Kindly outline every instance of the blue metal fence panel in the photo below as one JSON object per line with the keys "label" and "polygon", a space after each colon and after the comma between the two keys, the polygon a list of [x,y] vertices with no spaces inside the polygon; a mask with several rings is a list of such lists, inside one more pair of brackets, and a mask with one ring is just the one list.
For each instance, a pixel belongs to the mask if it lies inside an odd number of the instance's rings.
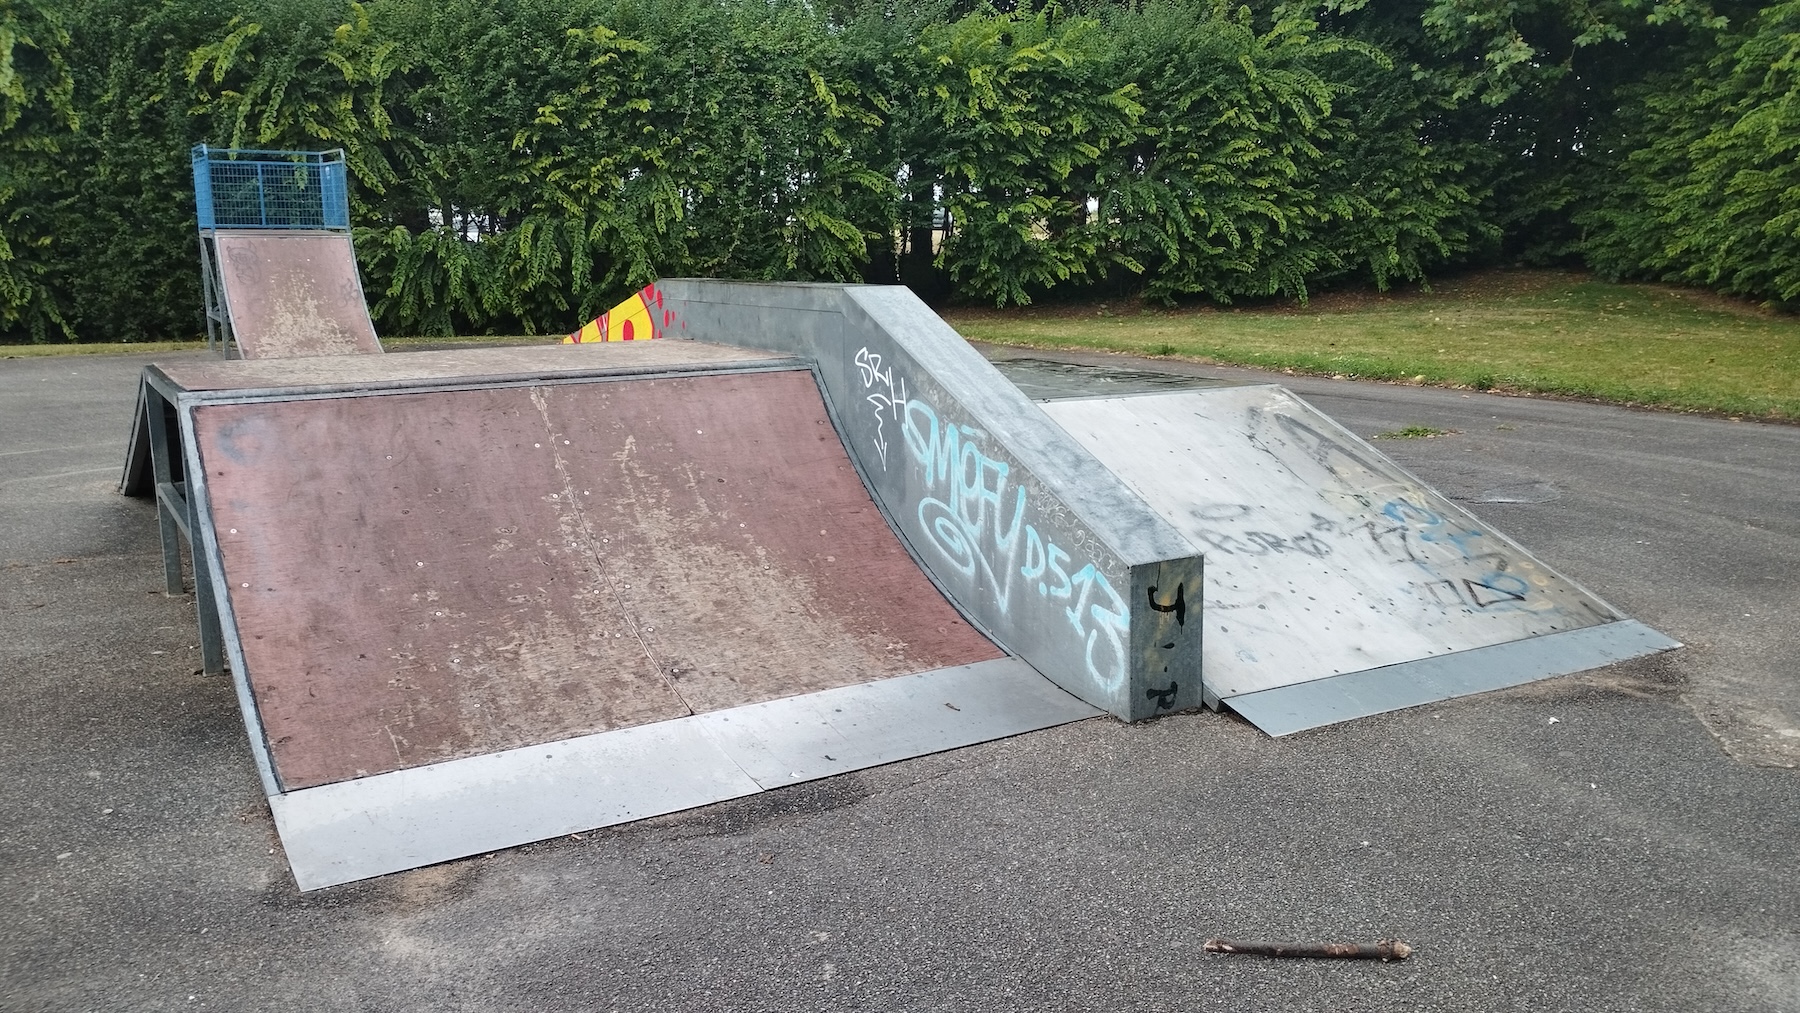
{"label": "blue metal fence panel", "polygon": [[192,149],[198,224],[202,231],[217,229],[261,229],[348,230],[347,175],[343,150],[316,152],[243,149],[214,149],[201,143]]}

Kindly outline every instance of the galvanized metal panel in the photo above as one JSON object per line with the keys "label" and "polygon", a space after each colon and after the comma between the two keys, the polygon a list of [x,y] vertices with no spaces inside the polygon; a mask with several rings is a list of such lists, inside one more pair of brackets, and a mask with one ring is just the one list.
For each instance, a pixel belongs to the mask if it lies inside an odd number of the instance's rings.
{"label": "galvanized metal panel", "polygon": [[679,279],[657,285],[687,336],[813,357],[849,447],[878,501],[938,583],[990,633],[1059,686],[1127,720],[1200,705],[1199,628],[1153,606],[1146,588],[1198,587],[1200,558],[1177,531],[1044,417],[1038,407],[910,292],[899,286],[782,285]]}
{"label": "galvanized metal panel", "polygon": [[1360,717],[1583,671],[1644,654],[1678,648],[1683,645],[1638,622],[1628,620],[1552,634],[1232,697],[1229,706],[1269,735],[1279,736]]}
{"label": "galvanized metal panel", "polygon": [[871,502],[834,432],[809,372],[789,371],[192,406],[195,437],[208,483],[207,509],[256,706],[283,787],[292,789],[1000,655],[921,575]]}
{"label": "galvanized metal panel", "polygon": [[279,795],[269,800],[299,888],[309,890],[735,798],[763,790],[1084,719],[1099,713],[1050,685],[1017,660],[999,659],[368,777]]}
{"label": "galvanized metal panel", "polygon": [[1281,387],[1250,386],[1114,399],[1051,402],[1043,406],[1050,416],[1206,553],[1203,671],[1209,694],[1224,698],[1614,621],[1621,617],[1603,603],[1401,469],[1384,455]]}
{"label": "galvanized metal panel", "polygon": [[350,236],[344,233],[254,232],[217,232],[214,238],[232,331],[242,355],[247,359],[381,352],[366,306]]}
{"label": "galvanized metal panel", "polygon": [[595,828],[636,820],[751,794],[761,790],[690,718],[659,723],[407,769],[273,796],[269,800],[291,869],[301,890],[311,890]]}
{"label": "galvanized metal panel", "polygon": [[1055,687],[1021,660],[1003,658],[698,715],[697,719],[713,740],[763,788],[773,788],[1096,716],[1101,712]]}

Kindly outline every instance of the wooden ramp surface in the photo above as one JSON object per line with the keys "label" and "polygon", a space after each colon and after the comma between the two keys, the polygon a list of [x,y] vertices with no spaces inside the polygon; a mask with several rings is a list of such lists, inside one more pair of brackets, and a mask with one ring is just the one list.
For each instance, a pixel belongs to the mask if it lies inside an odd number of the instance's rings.
{"label": "wooden ramp surface", "polygon": [[810,372],[794,370],[198,405],[192,419],[235,630],[277,777],[287,791],[999,657],[1003,654],[965,622],[912,561],[868,496],[830,421]]}
{"label": "wooden ramp surface", "polygon": [[244,359],[382,352],[368,313],[350,235],[334,232],[219,231],[215,238],[219,273],[234,338]]}

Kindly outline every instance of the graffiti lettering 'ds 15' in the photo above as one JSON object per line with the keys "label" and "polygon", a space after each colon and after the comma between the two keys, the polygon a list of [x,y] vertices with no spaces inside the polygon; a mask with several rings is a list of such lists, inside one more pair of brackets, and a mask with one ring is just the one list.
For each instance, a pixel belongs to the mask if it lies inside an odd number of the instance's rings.
{"label": "graffiti lettering 'ds 15'", "polygon": [[855,360],[877,422],[874,445],[886,469],[888,441],[884,423],[898,416],[903,441],[928,493],[917,503],[916,516],[926,541],[951,569],[988,594],[1001,616],[1011,617],[1017,600],[1059,610],[1081,645],[1087,672],[1105,692],[1123,688],[1127,675],[1128,604],[1093,561],[1077,567],[1071,555],[1028,520],[1033,514],[1028,489],[1012,480],[1010,463],[985,452],[983,431],[943,419],[927,400],[905,397],[906,383],[865,346]]}

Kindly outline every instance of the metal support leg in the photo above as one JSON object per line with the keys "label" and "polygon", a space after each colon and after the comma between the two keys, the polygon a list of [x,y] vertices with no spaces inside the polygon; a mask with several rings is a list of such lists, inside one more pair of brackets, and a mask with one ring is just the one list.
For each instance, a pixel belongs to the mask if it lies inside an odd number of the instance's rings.
{"label": "metal support leg", "polygon": [[225,667],[223,642],[216,585],[202,547],[194,533],[198,531],[197,512],[193,496],[188,496],[187,526],[195,584],[195,602],[200,634],[203,671],[209,675],[222,674]]}
{"label": "metal support leg", "polygon": [[185,517],[177,514],[176,504],[169,501],[171,496],[179,497],[180,491],[173,485],[170,435],[167,423],[167,401],[155,388],[146,387],[143,403],[147,418],[155,492],[158,511],[166,591],[177,595],[183,591],[180,560],[179,530]]}
{"label": "metal support leg", "polygon": [[168,422],[168,401],[152,387],[145,398],[162,541],[165,584],[170,593],[182,593],[180,539],[186,536],[194,582],[194,596],[200,639],[202,670],[209,675],[222,674],[226,668],[216,584],[198,536],[197,508],[190,483],[175,481],[172,462],[179,451]]}

